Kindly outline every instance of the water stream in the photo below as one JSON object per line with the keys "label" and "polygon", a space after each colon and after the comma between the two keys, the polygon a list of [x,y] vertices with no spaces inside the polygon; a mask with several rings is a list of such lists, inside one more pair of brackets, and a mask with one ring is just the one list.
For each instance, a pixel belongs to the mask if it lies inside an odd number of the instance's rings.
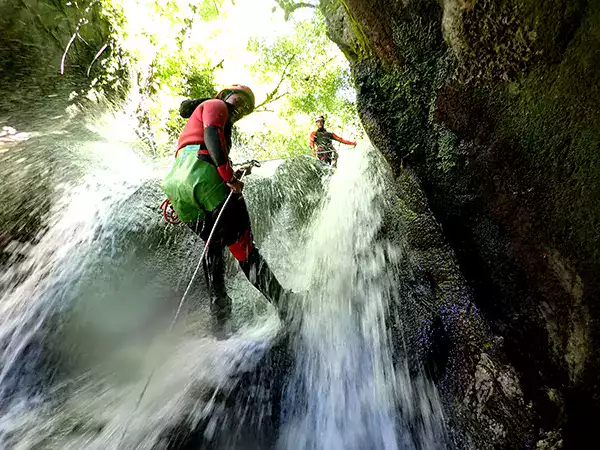
{"label": "water stream", "polygon": [[[128,142],[102,132],[95,141],[52,137],[51,146],[61,145],[68,150],[63,156],[77,161],[85,153],[87,162],[79,177],[47,179],[53,197],[36,239],[27,244],[10,241],[19,254],[2,265],[0,312],[0,447],[9,449],[153,449],[182,447],[173,438],[183,422],[187,430],[197,430],[204,444],[189,448],[393,449],[447,448],[442,410],[434,386],[422,377],[410,376],[406,363],[394,361],[388,328],[388,304],[396,298],[401,276],[396,266],[405,256],[404,249],[381,234],[383,191],[382,178],[390,176],[383,162],[368,145],[342,154],[337,171],[325,179],[321,204],[303,226],[290,226],[289,209],[284,206],[275,217],[265,217],[260,205],[248,200],[253,219],[270,223],[268,234],[259,242],[267,259],[284,285],[302,293],[294,307],[301,326],[283,344],[291,362],[282,383],[282,390],[264,391],[264,381],[242,383],[240,375],[267,370],[276,345],[282,345],[280,325],[273,308],[235,271],[227,284],[233,297],[238,331],[230,340],[218,341],[210,335],[206,292],[201,280],[196,280],[182,317],[173,333],[167,333],[167,326],[199,257],[201,245],[190,232],[162,223],[157,207],[161,199],[156,168],[136,156]],[[5,154],[37,155],[26,143],[6,147]],[[150,371],[157,370],[144,396],[138,398]],[[247,189],[260,189],[260,181],[248,184]],[[51,145],[43,137],[34,147]],[[6,159],[16,171],[17,158]],[[264,425],[270,419],[274,427]]]}

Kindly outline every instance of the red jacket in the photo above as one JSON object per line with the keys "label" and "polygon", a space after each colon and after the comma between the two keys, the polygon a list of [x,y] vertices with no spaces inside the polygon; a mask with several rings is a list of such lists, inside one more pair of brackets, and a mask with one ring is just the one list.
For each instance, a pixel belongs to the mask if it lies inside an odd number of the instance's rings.
{"label": "red jacket", "polygon": [[188,120],[182,131],[178,141],[176,156],[178,151],[185,146],[194,144],[202,146],[198,152],[199,155],[209,155],[217,168],[219,174],[225,182],[229,182],[233,180],[234,174],[228,155],[228,150],[231,145],[231,127],[230,112],[226,103],[219,99],[211,99],[203,102],[196,108]]}
{"label": "red jacket", "polygon": [[329,131],[324,129],[320,130],[316,130],[311,133],[309,139],[309,144],[312,150],[313,155],[318,151],[318,147],[323,147],[325,151],[333,150],[332,142],[330,141],[334,140],[347,145],[356,145],[356,142],[346,140]]}

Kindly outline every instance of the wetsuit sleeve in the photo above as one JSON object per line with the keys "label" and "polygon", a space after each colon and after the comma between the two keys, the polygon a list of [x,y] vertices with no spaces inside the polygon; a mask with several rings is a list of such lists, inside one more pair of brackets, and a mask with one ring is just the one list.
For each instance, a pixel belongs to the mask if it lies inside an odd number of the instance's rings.
{"label": "wetsuit sleeve", "polygon": [[316,151],[314,146],[314,142],[316,134],[316,132],[314,131],[312,132],[311,133],[309,139],[309,145],[312,150],[312,152],[314,155]]}
{"label": "wetsuit sleeve", "polygon": [[218,173],[224,181],[229,182],[234,178],[234,175],[228,155],[227,142],[224,130],[225,124],[227,123],[229,116],[227,105],[222,101],[217,99],[213,99],[203,103],[202,120],[204,124],[204,141],[209,153],[217,168]]}
{"label": "wetsuit sleeve", "polygon": [[340,137],[333,133],[332,134],[332,138],[341,143],[348,145],[356,145],[356,142],[350,141],[348,141]]}

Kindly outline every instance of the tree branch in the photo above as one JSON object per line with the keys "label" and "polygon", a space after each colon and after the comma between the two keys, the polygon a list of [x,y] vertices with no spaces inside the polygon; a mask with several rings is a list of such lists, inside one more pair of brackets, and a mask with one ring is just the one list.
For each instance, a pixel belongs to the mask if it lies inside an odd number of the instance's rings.
{"label": "tree branch", "polygon": [[[279,95],[275,97],[269,97],[268,95],[267,99],[260,104],[255,107],[255,111],[259,108],[263,107],[278,100],[287,95],[288,95],[288,91],[284,93]],[[262,110],[266,112],[266,109]],[[263,112],[261,111],[256,111],[259,112]]]}
{"label": "tree branch", "polygon": [[68,43],[61,59],[60,72],[61,75],[64,75],[64,71],[65,61],[67,54],[71,46],[77,35],[77,31],[72,36]]}
{"label": "tree branch", "polygon": [[287,21],[295,10],[302,8],[316,8],[316,5],[314,4],[303,2],[298,2],[296,3],[291,0],[276,0],[277,4],[284,10],[284,20]]}
{"label": "tree branch", "polygon": [[88,68],[87,73],[88,78],[90,76],[90,72],[92,67],[95,62],[100,56],[108,46],[108,43],[105,43],[97,53],[94,57],[91,63]]}
{"label": "tree branch", "polygon": [[308,77],[304,78],[304,80],[308,82],[309,81],[316,76],[319,71],[321,71],[321,67],[327,65],[333,60],[337,57],[332,57],[328,59],[328,60],[316,67]]}
{"label": "tree branch", "polygon": [[211,70],[213,70],[213,71],[217,69],[218,68],[222,69],[223,68],[223,64],[225,60],[223,58],[219,63],[212,67]]}
{"label": "tree branch", "polygon": [[293,55],[287,63],[284,69],[280,79],[277,85],[274,90],[269,93],[264,101],[255,107],[255,110],[279,99],[288,94],[287,92],[279,95],[277,95],[280,87],[284,80],[287,74],[287,72],[291,64],[295,59],[297,55]]}
{"label": "tree branch", "polygon": [[[267,104],[272,103],[282,98],[287,95],[288,95],[288,91],[275,97],[268,99],[268,101],[266,100],[257,106],[255,109],[256,112],[261,112],[270,111],[265,108],[264,108]],[[263,108],[263,110],[259,111],[256,110],[259,108]]]}

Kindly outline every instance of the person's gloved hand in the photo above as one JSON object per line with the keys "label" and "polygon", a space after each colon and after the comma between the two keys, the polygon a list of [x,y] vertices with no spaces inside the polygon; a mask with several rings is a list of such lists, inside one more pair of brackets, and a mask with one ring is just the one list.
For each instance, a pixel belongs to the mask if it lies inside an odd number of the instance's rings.
{"label": "person's gloved hand", "polygon": [[226,184],[233,192],[238,194],[243,192],[242,191],[244,186],[244,183],[236,178],[230,182],[226,182]]}
{"label": "person's gloved hand", "polygon": [[251,160],[242,165],[236,170],[235,175],[236,178],[241,179],[243,176],[251,174],[254,167],[260,167],[260,163],[259,162],[255,160]]}
{"label": "person's gloved hand", "polygon": [[241,179],[242,177],[243,176],[250,175],[252,170],[253,166],[252,164],[248,164],[244,166],[242,166],[235,171],[234,175],[237,179]]}

